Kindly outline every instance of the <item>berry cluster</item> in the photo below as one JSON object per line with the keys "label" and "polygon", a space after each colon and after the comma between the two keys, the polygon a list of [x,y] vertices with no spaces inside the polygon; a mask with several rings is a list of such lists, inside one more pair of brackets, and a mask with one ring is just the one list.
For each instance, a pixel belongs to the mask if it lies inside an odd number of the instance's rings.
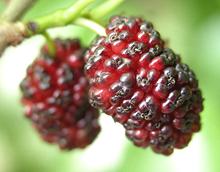
{"label": "berry cluster", "polygon": [[182,63],[180,57],[171,50],[165,47],[164,42],[161,38],[159,33],[154,29],[152,24],[139,18],[125,17],[116,16],[111,19],[110,23],[106,29],[106,35],[98,38],[87,52],[85,58],[87,62],[85,66],[85,71],[90,84],[89,99],[92,106],[96,108],[100,108],[107,114],[112,116],[114,120],[122,124],[126,130],[127,137],[136,145],[140,147],[144,147],[151,146],[155,152],[167,155],[172,154],[174,148],[185,148],[191,139],[194,132],[198,132],[201,126],[199,113],[203,110],[201,91],[198,87],[198,82],[194,73],[187,65]]}
{"label": "berry cluster", "polygon": [[49,55],[47,46],[44,46],[39,57],[30,65],[27,71],[27,75],[20,85],[23,95],[22,102],[25,107],[25,115],[32,121],[33,125],[38,131],[44,140],[50,143],[55,143],[59,145],[61,149],[83,148],[91,143],[96,137],[100,131],[100,127],[97,120],[99,115],[97,110],[96,110],[90,106],[87,98],[88,84],[83,72],[84,61],[83,58],[83,51],[78,40],[67,40],[63,41],[57,38],[54,43],[56,49],[55,56]]}

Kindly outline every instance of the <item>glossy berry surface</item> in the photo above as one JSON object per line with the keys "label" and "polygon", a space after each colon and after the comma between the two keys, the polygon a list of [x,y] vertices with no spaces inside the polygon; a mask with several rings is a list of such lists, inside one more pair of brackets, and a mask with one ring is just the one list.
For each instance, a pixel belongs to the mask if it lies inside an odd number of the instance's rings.
{"label": "glossy berry surface", "polygon": [[172,154],[174,148],[183,148],[187,146],[192,137],[193,133],[198,132],[201,126],[200,121],[200,113],[203,109],[201,92],[198,86],[198,82],[194,73],[187,65],[182,63],[180,57],[174,53],[171,49],[165,48],[164,43],[159,34],[153,27],[151,23],[138,18],[116,16],[111,19],[106,31],[106,35],[98,38],[87,52],[85,58],[87,62],[85,66],[85,71],[90,83],[90,87],[89,92],[90,102],[93,107],[100,108],[107,114],[113,117],[114,120],[122,124],[125,128],[127,137],[136,145],[140,147],[146,147],[150,146],[155,152],[167,155]]}
{"label": "glossy berry surface", "polygon": [[58,144],[61,149],[83,148],[90,144],[96,137],[100,131],[100,127],[98,123],[98,111],[89,105],[87,93],[88,89],[88,84],[83,72],[83,67],[84,63],[83,56],[83,51],[78,40],[65,40],[55,39],[54,43],[56,50],[55,56],[49,56],[48,49],[45,45],[42,49],[40,56],[28,67],[26,76],[20,85],[22,92],[22,102],[25,108],[25,115],[32,121],[34,128],[36,128],[43,139],[50,143]]}

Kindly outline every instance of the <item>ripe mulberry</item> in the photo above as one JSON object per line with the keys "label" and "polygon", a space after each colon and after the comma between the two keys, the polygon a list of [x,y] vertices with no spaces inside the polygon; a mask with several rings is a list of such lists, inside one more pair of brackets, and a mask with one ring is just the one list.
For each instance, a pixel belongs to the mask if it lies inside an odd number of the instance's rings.
{"label": "ripe mulberry", "polygon": [[174,53],[171,49],[165,47],[164,42],[161,38],[159,33],[154,29],[152,24],[139,18],[125,17],[116,16],[111,19],[110,23],[106,29],[106,35],[98,38],[87,52],[85,58],[87,62],[85,66],[85,72],[90,84],[89,94],[90,102],[93,107],[100,108],[107,114],[113,117],[114,120],[122,124],[126,130],[127,137],[136,145],[140,147],[145,147],[150,146],[155,152],[167,155],[172,154],[174,148],[183,148],[187,146],[194,132],[200,131],[200,118],[199,114],[203,108],[203,100],[200,89],[198,87],[198,82],[194,73],[187,65],[182,63],[180,57]]}
{"label": "ripe mulberry", "polygon": [[46,45],[42,48],[40,56],[31,64],[27,70],[27,74],[23,81],[21,82],[20,87],[22,91],[22,102],[25,108],[25,115],[32,121],[34,128],[36,128],[43,139],[48,142],[58,144],[61,149],[83,148],[90,144],[96,137],[100,131],[100,127],[98,123],[99,114],[97,109],[92,108],[89,104],[87,93],[88,89],[88,84],[83,72],[84,61],[83,58],[83,51],[78,40],[65,40],[55,39],[54,43],[56,51],[54,56],[50,56]]}

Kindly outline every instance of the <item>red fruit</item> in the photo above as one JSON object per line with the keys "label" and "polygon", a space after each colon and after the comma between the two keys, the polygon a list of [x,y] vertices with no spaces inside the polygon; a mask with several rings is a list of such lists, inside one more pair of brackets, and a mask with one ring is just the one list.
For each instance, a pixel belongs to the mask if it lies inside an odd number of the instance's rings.
{"label": "red fruit", "polygon": [[89,105],[87,94],[88,84],[83,73],[83,67],[84,63],[83,56],[83,50],[80,46],[79,41],[75,40],[66,40],[64,41],[57,39],[54,41],[56,48],[56,52],[54,57],[50,56],[45,45],[42,49],[41,54],[29,67],[25,79],[21,82],[20,86],[23,94],[22,101],[25,107],[25,115],[33,122],[33,126],[39,131],[39,133],[44,140],[50,143],[55,143],[59,145],[61,149],[83,148],[90,144],[96,137],[100,131],[100,127],[98,123],[98,110],[96,110]]}
{"label": "red fruit", "polygon": [[85,57],[87,62],[85,66],[85,71],[90,83],[89,95],[92,106],[100,108],[107,114],[112,116],[114,120],[120,122],[125,127],[127,137],[133,141],[135,145],[142,147],[146,147],[150,145],[155,152],[161,153],[167,155],[171,154],[175,148],[184,148],[189,142],[193,133],[199,131],[200,127],[200,119],[199,114],[203,109],[201,92],[198,86],[198,82],[194,73],[189,67],[181,62],[179,56],[175,54],[172,50],[164,47],[164,42],[160,37],[159,33],[155,31],[151,23],[145,21],[139,18],[119,17],[118,16],[111,19],[110,23],[106,29],[107,36],[98,38],[97,40],[88,51]]}

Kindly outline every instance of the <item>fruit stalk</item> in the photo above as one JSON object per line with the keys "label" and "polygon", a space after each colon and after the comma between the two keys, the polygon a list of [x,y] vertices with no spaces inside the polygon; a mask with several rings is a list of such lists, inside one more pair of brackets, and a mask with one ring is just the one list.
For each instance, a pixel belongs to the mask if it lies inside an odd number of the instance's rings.
{"label": "fruit stalk", "polygon": [[105,36],[106,35],[105,30],[105,28],[101,25],[91,20],[84,18],[80,17],[82,18],[78,18],[75,22],[74,20],[74,24],[87,28],[93,31],[101,36]]}
{"label": "fruit stalk", "polygon": [[48,48],[48,54],[49,54],[51,58],[55,57],[56,48],[54,43],[54,39],[53,41],[52,39],[47,31],[46,30],[43,34],[46,40],[46,44]]}

